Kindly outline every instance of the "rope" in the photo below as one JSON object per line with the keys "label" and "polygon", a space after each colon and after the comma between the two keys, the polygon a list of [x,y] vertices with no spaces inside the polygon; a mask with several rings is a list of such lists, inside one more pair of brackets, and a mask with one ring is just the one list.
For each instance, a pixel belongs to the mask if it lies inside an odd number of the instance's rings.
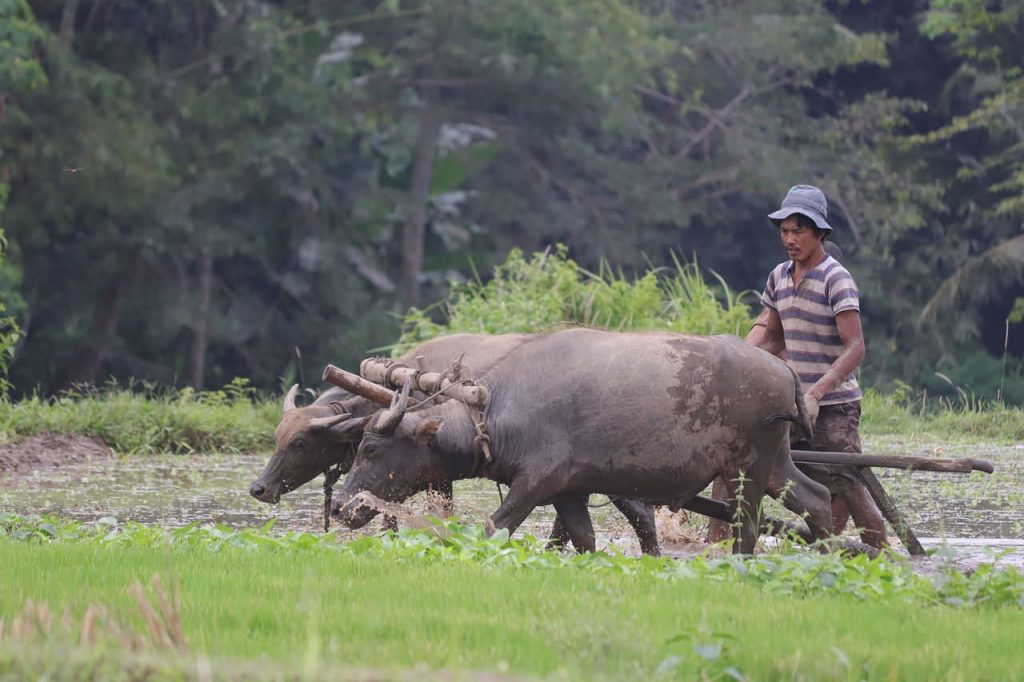
{"label": "rope", "polygon": [[333,486],[339,479],[342,474],[340,464],[328,468],[324,472],[324,482],[323,486],[324,494],[324,512],[323,516],[324,522],[324,533],[328,532],[330,525],[330,515],[333,492]]}
{"label": "rope", "polygon": [[481,419],[474,423],[475,429],[477,434],[474,439],[474,447],[482,456],[485,463],[489,464],[493,461],[490,446],[490,438],[485,429],[485,425],[481,414]]}
{"label": "rope", "polygon": [[392,387],[395,385],[392,381],[392,375],[395,370],[401,368],[412,369],[404,363],[398,362],[393,362],[386,367],[384,378],[384,385]]}
{"label": "rope", "polygon": [[607,501],[601,504],[587,504],[588,508],[595,509],[601,508],[613,503],[620,498],[616,497],[608,496]]}
{"label": "rope", "polygon": [[[464,379],[453,383],[427,396],[416,404],[408,409],[409,412],[415,411],[433,406],[433,399],[442,394],[454,386],[459,385],[467,385],[473,383],[470,379]],[[463,404],[468,404],[463,401]]]}

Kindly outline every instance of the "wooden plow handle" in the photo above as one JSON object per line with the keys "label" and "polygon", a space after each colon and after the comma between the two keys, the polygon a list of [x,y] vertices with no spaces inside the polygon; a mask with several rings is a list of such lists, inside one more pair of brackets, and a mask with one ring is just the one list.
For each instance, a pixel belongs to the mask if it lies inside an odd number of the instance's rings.
{"label": "wooden plow handle", "polygon": [[993,474],[994,466],[988,461],[970,458],[947,459],[896,455],[872,455],[855,453],[791,450],[791,456],[795,463],[818,463],[890,468],[930,471],[968,473],[975,470]]}

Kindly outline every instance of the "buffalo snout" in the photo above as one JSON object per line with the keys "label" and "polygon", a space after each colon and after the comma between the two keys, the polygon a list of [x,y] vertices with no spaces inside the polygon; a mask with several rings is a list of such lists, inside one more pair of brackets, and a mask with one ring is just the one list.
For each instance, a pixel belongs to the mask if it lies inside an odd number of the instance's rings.
{"label": "buffalo snout", "polygon": [[336,500],[332,505],[331,516],[350,529],[357,529],[366,525],[378,514],[378,510],[365,502],[361,495],[357,494],[349,499]]}
{"label": "buffalo snout", "polygon": [[251,496],[264,503],[275,504],[279,502],[281,494],[278,487],[268,488],[261,480],[257,480],[252,483],[249,491]]}

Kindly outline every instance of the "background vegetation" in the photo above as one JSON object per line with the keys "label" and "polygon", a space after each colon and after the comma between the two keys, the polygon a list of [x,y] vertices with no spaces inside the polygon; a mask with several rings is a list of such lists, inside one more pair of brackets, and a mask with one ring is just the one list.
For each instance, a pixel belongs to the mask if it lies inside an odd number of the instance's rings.
{"label": "background vegetation", "polygon": [[[451,281],[485,287],[513,247],[529,255],[561,242],[574,262],[606,283],[600,296],[622,296],[621,284],[659,267],[678,274],[673,255],[718,274],[737,291],[759,291],[770,268],[784,257],[765,215],[793,183],[812,182],[827,190],[837,239],[862,289],[869,350],[864,383],[889,391],[901,380],[911,392],[1024,401],[1022,307],[1024,184],[1024,8],[1019,3],[966,0],[863,1],[557,0],[357,0],[338,4],[306,0],[0,0],[0,221],[9,243],[0,274],[0,301],[24,335],[0,324],[0,357],[13,357],[9,374],[17,395],[46,394],[111,377],[209,389],[243,375],[264,391],[317,374],[325,361],[350,365],[370,349],[395,343],[406,308],[445,299]],[[595,320],[581,299],[575,317],[607,324],[657,322],[644,300],[622,300],[619,319]],[[432,308],[406,341],[445,320]]]}
{"label": "background vegetation", "polygon": [[[598,273],[589,272],[569,257],[563,246],[527,257],[515,249],[490,279],[456,283],[447,299],[426,309],[411,308],[402,321],[402,335],[389,349],[394,355],[438,334],[461,332],[539,332],[567,324],[586,324],[618,329],[662,329],[701,334],[742,333],[752,323],[748,306],[739,302],[743,292],[732,292],[722,280],[706,281],[695,263],[650,270],[631,279],[602,265]],[[153,383],[108,383],[101,387],[65,391],[56,396],[33,395],[18,401],[0,401],[0,438],[10,439],[42,433],[70,433],[97,436],[118,453],[252,452],[272,449],[274,430],[281,416],[280,397],[254,388],[247,380],[237,379],[216,390],[175,389]],[[1018,443],[1024,439],[1024,409],[976,397],[951,384],[958,392],[948,396],[917,389],[899,380],[887,394],[869,388],[864,399],[863,433],[928,437],[946,442]]]}

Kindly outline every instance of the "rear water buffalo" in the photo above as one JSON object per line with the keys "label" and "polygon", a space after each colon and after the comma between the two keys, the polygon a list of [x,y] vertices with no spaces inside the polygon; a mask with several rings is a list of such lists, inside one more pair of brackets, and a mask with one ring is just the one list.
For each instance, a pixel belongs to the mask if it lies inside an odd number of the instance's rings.
{"label": "rear water buffalo", "polygon": [[[478,451],[474,409],[456,401],[406,411],[405,392],[368,422],[353,465],[333,504],[333,514],[351,527],[361,527],[377,513],[356,495],[363,490],[392,503],[445,481],[481,476],[509,485],[508,495],[490,520],[495,527],[514,531],[537,505],[554,504],[577,548],[593,549],[593,537],[581,534],[590,526],[583,495],[594,492],[680,506],[691,500],[718,474],[730,479],[743,478],[739,540],[733,550],[752,553],[757,537],[758,505],[767,487],[781,489],[795,469],[789,456],[789,420],[806,423],[797,377],[784,362],[731,336],[702,337],[663,333],[619,333],[574,328],[533,337],[522,342],[478,379],[490,394],[483,421],[493,456],[490,462]],[[790,503],[808,515],[808,522],[818,537],[826,536],[830,521],[827,490],[803,478],[799,499]]]}
{"label": "rear water buffalo", "polygon": [[[295,489],[337,465],[344,474],[351,466],[359,442],[363,435],[364,417],[376,413],[381,407],[367,399],[336,388],[329,389],[308,407],[295,407],[296,387],[292,387],[284,401],[284,413],[275,433],[276,449],[261,475],[251,484],[250,494],[261,501],[274,504],[286,493]],[[431,340],[403,355],[398,361],[427,370],[441,371],[448,368],[454,360],[460,360],[470,377],[482,375],[530,336],[521,334],[493,335],[457,334]],[[653,511],[649,505],[630,499],[623,498],[612,500],[636,531],[643,553],[653,555],[660,554]],[[571,536],[559,516],[552,531],[552,539],[563,544]],[[440,481],[427,485],[451,499],[451,480]],[[584,525],[591,528],[588,513]]]}

